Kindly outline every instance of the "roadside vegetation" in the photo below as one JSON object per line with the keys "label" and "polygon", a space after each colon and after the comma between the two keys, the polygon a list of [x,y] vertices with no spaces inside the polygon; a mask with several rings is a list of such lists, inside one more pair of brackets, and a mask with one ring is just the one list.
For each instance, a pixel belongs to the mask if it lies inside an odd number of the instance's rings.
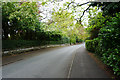
{"label": "roadside vegetation", "polygon": [[[89,40],[86,40],[86,46],[87,50],[94,53],[101,58],[101,59],[106,65],[110,66],[111,69],[113,69],[114,73],[115,74],[119,76],[120,76],[120,2],[118,3],[111,3],[97,4],[98,6],[102,5],[101,10],[103,11],[101,11],[96,14],[96,10],[97,9],[92,10],[95,12],[89,12],[90,14],[89,25],[87,29],[87,30],[90,34]],[[91,16],[92,15],[94,16]]]}
{"label": "roadside vegetation", "polygon": [[[19,48],[23,48],[27,47],[38,46],[50,44],[63,44],[68,43],[72,44],[77,42],[78,43],[83,41],[83,39],[76,34],[80,31],[75,28],[73,29],[67,29],[67,26],[71,27],[76,26],[72,24],[74,23],[73,22],[72,15],[66,11],[61,13],[60,15],[56,15],[60,13],[58,12],[56,12],[56,13],[52,15],[52,21],[51,23],[49,19],[47,23],[41,21],[42,16],[40,15],[41,11],[39,10],[39,6],[45,5],[42,3],[43,4],[39,4],[36,2],[3,2],[2,5],[2,40],[3,38],[2,42],[3,50],[9,50]],[[69,14],[66,17],[66,22],[63,24],[62,24],[65,20],[64,16],[65,14]],[[70,24],[68,23],[70,20]],[[53,23],[57,23],[56,25]],[[85,30],[83,29],[82,29],[83,31]],[[57,21],[60,20],[62,21]]]}
{"label": "roadside vegetation", "polygon": [[[2,2],[2,41],[3,51],[6,50],[10,50],[18,48],[23,48],[37,46],[52,44],[63,44],[67,43],[70,44],[74,44],[79,43],[85,41],[86,47],[87,50],[95,54],[100,57],[102,61],[112,69],[117,76],[120,76],[120,2],[103,2],[105,3],[97,2],[88,2],[80,4],[81,3],[76,3],[75,0],[63,3],[62,2],[62,6],[59,2],[52,1],[50,2],[46,0],[40,3],[36,2]],[[55,9],[51,7],[51,11],[50,12],[48,8],[47,11],[49,12],[44,13],[45,10],[43,10],[39,7],[50,7],[49,4],[55,5]],[[51,15],[48,19],[48,16],[44,16],[42,15],[47,13]],[[85,5],[88,5],[84,7],[81,7]],[[87,16],[87,19],[85,17],[83,16]],[[88,18],[88,23],[87,25],[87,20]]]}

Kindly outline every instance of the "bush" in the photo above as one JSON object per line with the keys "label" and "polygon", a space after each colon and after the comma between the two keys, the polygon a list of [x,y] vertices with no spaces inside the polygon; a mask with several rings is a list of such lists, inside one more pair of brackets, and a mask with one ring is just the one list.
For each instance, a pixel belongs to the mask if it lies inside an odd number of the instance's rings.
{"label": "bush", "polygon": [[[113,70],[116,75],[120,76],[120,13],[115,13],[117,14],[113,16],[115,17],[110,17],[110,19],[106,20],[104,27],[101,27],[98,34],[98,37],[93,39],[94,40],[86,40],[86,46],[87,50],[92,52],[98,55],[99,57],[100,55],[100,57],[105,64],[111,67],[112,67]],[[99,26],[100,28],[100,25],[94,24],[92,25],[97,25],[97,27]],[[105,16],[104,18],[106,18]]]}
{"label": "bush", "polygon": [[95,52],[95,48],[97,47],[98,43],[98,41],[96,40],[86,40],[85,43],[86,49],[91,52]]}
{"label": "bush", "polygon": [[94,40],[86,40],[85,43],[86,49],[89,51],[94,52],[93,43],[92,45],[93,41]]}
{"label": "bush", "polygon": [[62,42],[60,41],[46,41],[32,40],[3,40],[2,43],[2,49],[5,50],[11,50],[19,48],[24,48],[31,47],[44,45],[53,44],[62,44]]}
{"label": "bush", "polygon": [[101,47],[105,49],[102,51],[102,58],[103,62],[113,68],[114,73],[118,75],[119,77],[120,75],[120,13],[117,13],[115,17],[114,17],[109,21],[106,22],[106,26],[100,29],[99,36],[99,37],[101,40],[100,44],[101,42]]}
{"label": "bush", "polygon": [[112,68],[114,72],[114,74],[120,75],[120,56],[119,56],[120,54],[120,50],[116,48],[117,49],[109,49],[102,54],[102,59],[104,63],[111,67],[112,67]]}
{"label": "bush", "polygon": [[103,47],[107,47],[103,45],[105,44],[101,41],[103,40],[93,39],[95,40],[87,40],[85,41],[85,45],[87,50],[96,54],[100,57],[101,57],[102,61],[107,65],[111,67],[113,69],[114,73],[115,74],[119,76],[120,74],[120,46],[116,45],[117,46],[119,47],[115,48],[114,47],[112,48],[107,48],[109,47],[105,48]]}
{"label": "bush", "polygon": [[30,47],[34,46],[38,46],[42,44],[42,42],[40,41],[26,40],[3,40],[2,43],[2,49],[5,50],[9,50],[19,48]]}

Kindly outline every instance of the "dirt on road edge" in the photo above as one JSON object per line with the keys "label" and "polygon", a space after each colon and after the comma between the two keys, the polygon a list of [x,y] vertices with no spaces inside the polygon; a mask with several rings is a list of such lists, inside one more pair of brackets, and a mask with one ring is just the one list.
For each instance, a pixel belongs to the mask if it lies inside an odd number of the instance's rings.
{"label": "dirt on road edge", "polygon": [[114,79],[118,78],[118,76],[114,75],[114,73],[112,69],[108,66],[103,63],[97,56],[93,53],[88,52],[88,55],[92,56],[90,57],[94,59],[97,64],[101,69],[105,71],[108,76]]}

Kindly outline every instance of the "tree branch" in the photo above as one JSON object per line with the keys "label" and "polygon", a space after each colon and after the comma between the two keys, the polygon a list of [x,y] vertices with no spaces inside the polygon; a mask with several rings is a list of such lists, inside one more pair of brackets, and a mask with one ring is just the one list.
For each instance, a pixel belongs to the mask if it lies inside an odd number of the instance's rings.
{"label": "tree branch", "polygon": [[[70,5],[73,3],[77,4],[78,5],[74,6],[74,8],[80,6],[90,3],[91,3],[89,0],[88,2],[81,4],[75,3],[75,2],[71,2],[68,4],[66,10],[68,8],[69,10]],[[81,22],[81,18],[83,17],[85,13],[91,6],[90,4],[88,7],[88,8],[83,11],[82,16],[78,19],[80,20],[75,19],[80,22]],[[64,8],[64,10],[65,10],[65,9]]]}
{"label": "tree branch", "polygon": [[68,4],[67,8],[69,9],[69,7],[73,2],[74,4],[73,0],[72,2]]}
{"label": "tree branch", "polygon": [[72,1],[73,2],[71,2],[66,6],[68,7],[63,10],[69,9],[70,5],[73,3],[74,3],[78,6],[73,6],[75,7],[84,5],[90,3],[90,1],[82,4],[76,3]]}
{"label": "tree branch", "polygon": [[47,16],[43,18],[38,21],[41,21],[47,18]]}
{"label": "tree branch", "polygon": [[83,11],[82,15],[79,19],[79,22],[81,22],[81,18],[83,17],[85,13],[91,6],[90,4],[88,7],[88,8]]}
{"label": "tree branch", "polygon": [[82,4],[77,4],[77,6],[81,6],[86,4],[91,3],[90,1]]}

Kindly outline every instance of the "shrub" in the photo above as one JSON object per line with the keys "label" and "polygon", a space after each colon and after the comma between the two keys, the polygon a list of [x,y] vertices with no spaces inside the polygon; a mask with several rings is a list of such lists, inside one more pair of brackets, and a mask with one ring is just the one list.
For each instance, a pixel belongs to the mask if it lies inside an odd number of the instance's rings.
{"label": "shrub", "polygon": [[104,63],[111,67],[112,67],[112,68],[114,72],[114,74],[120,75],[120,56],[119,56],[120,54],[120,50],[116,48],[117,49],[109,49],[102,54],[102,59]]}
{"label": "shrub", "polygon": [[[116,75],[120,76],[120,13],[115,13],[117,14],[113,16],[115,17],[110,17],[110,19],[106,20],[104,27],[101,27],[98,34],[98,37],[92,40],[86,40],[86,46],[87,50],[97,54],[97,55],[101,57],[102,61],[107,65],[111,67],[112,67],[113,70]],[[94,25],[96,25],[95,23]]]}
{"label": "shrub", "polygon": [[85,43],[86,49],[91,52],[95,52],[95,50],[98,44],[98,41],[96,40],[86,40]]}
{"label": "shrub", "polygon": [[30,47],[38,46],[52,44],[62,44],[62,42],[60,41],[46,41],[32,40],[3,40],[2,43],[2,49],[5,50],[11,50],[19,48],[23,48]]}
{"label": "shrub", "polygon": [[42,42],[41,41],[37,41],[33,40],[35,41],[31,40],[3,40],[2,43],[2,49],[5,50],[9,50],[19,48],[30,47],[34,46],[38,46],[42,44]]}
{"label": "shrub", "polygon": [[85,45],[87,50],[96,54],[100,57],[101,57],[102,60],[105,64],[109,66],[113,69],[114,73],[115,74],[119,76],[120,74],[120,46],[116,45],[117,46],[119,47],[113,48],[115,47],[111,48],[107,48],[109,47],[105,48],[106,46],[105,47],[103,42],[102,41],[104,40],[95,39],[93,40],[87,40],[85,41]]}
{"label": "shrub", "polygon": [[85,43],[86,49],[89,51],[94,52],[94,49],[92,44],[93,42],[93,40],[86,40]]}

